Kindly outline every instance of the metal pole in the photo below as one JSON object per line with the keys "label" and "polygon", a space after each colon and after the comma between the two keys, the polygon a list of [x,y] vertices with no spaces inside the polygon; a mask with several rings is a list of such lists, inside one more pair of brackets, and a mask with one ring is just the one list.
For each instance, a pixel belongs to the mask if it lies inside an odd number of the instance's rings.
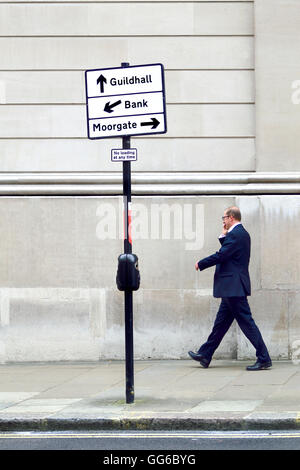
{"label": "metal pole", "polygon": [[[125,231],[124,236],[124,253],[132,253],[131,227],[131,166],[131,161],[123,161],[123,190],[124,212],[124,227]],[[123,136],[123,149],[130,149],[130,136]]]}
{"label": "metal pole", "polygon": [[[134,399],[134,372],[133,349],[133,301],[132,303],[133,295],[132,290],[125,290],[124,294],[125,304],[125,344],[126,366],[126,403],[133,403]],[[124,253],[132,253],[131,226],[131,212],[130,208],[131,200],[131,162],[126,160],[123,164],[123,190],[124,212]],[[123,137],[123,149],[130,149],[130,137]]]}
{"label": "metal pole", "polygon": [[[125,306],[125,345],[126,367],[126,403],[134,403],[134,372],[133,349],[133,295],[132,290],[125,290],[124,294]],[[123,161],[123,192],[124,214],[124,253],[132,253],[131,226],[131,161]],[[130,149],[130,136],[123,136],[123,149]],[[121,63],[122,67],[128,67],[130,63]]]}

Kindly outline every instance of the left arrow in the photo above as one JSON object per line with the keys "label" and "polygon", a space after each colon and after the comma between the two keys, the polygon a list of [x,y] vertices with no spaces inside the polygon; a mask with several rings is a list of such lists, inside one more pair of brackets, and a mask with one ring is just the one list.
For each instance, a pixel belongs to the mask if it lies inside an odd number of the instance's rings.
{"label": "left arrow", "polygon": [[111,102],[108,102],[105,104],[104,111],[110,113],[114,112],[113,111],[113,108],[121,104],[121,100],[118,101],[112,104],[109,103]]}
{"label": "left arrow", "polygon": [[104,93],[104,83],[107,83],[107,81],[105,77],[101,74],[98,78],[97,80],[97,84],[100,84],[100,92],[103,93]]}

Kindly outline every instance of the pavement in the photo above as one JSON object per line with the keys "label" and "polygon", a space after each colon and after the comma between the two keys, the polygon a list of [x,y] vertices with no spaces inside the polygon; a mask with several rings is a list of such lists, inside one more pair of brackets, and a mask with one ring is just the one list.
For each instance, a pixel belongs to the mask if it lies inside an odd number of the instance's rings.
{"label": "pavement", "polygon": [[126,403],[125,384],[125,361],[75,362],[51,363],[17,363],[0,365],[0,432],[12,431],[115,430],[226,430],[300,429],[300,365],[289,361],[273,361],[272,369],[254,372],[245,370],[246,366],[255,361],[213,360],[208,369],[203,369],[196,361],[188,360],[151,360],[134,362],[134,402],[130,404]]}

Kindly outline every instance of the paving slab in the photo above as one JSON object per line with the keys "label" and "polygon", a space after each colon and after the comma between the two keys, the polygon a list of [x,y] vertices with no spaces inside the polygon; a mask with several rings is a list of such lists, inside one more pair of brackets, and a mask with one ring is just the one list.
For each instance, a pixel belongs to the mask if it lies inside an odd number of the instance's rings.
{"label": "paving slab", "polygon": [[57,430],[166,429],[213,430],[300,429],[300,365],[289,361],[275,361],[271,370],[253,372],[244,370],[250,362],[230,360],[213,360],[209,368],[205,369],[192,360],[162,360],[134,361],[134,384],[135,396],[132,405],[125,402],[125,361],[103,361],[88,363],[54,363],[4,364],[0,365],[0,431],[41,430]]}

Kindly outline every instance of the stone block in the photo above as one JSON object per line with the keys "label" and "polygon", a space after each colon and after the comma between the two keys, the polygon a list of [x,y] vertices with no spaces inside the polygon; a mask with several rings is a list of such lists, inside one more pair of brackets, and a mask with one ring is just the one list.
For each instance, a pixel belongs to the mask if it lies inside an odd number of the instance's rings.
{"label": "stone block", "polygon": [[296,292],[290,292],[289,295],[289,340],[290,352],[292,361],[296,364],[300,363],[300,291]]}
{"label": "stone block", "polygon": [[256,121],[257,171],[299,171],[300,165],[298,156],[300,150],[298,125],[300,112],[299,89],[299,72],[298,65],[295,59],[299,54],[299,35],[300,19],[298,14],[299,6],[298,0],[289,0],[287,5],[286,0],[255,0],[255,24],[256,38],[255,42],[256,72]]}
{"label": "stone block", "polygon": [[165,67],[175,69],[198,69],[202,68],[209,69],[253,69],[254,61],[253,49],[254,45],[253,37],[230,36],[224,37],[197,37],[153,37],[115,37],[109,38],[103,37],[62,37],[44,38],[38,37],[0,38],[0,46],[2,53],[2,70],[9,70],[62,70],[79,69],[83,70],[95,68],[95,57],[98,64],[112,64],[119,67],[126,57],[132,64],[144,64],[147,56],[147,63],[157,63],[157,57],[163,57]]}
{"label": "stone block", "polygon": [[[255,157],[254,138],[247,139],[243,138],[182,138],[174,139],[132,138],[132,147],[137,148],[138,160],[134,164],[133,171],[253,171],[255,167]],[[113,145],[109,139],[104,139],[96,143],[87,139],[15,139],[0,140],[1,159],[0,164],[1,171],[26,171],[31,172],[33,168],[37,171],[43,172],[48,171],[99,171],[120,172],[120,163],[111,162],[110,156]]]}
{"label": "stone block", "polygon": [[0,339],[0,362],[9,362],[48,361],[77,360],[99,360],[99,340],[94,330],[94,325],[92,321],[92,311],[89,293],[80,290],[60,289],[1,289],[1,305],[0,316],[1,320]]}
{"label": "stone block", "polygon": [[[21,105],[7,105],[0,108],[0,137],[5,138],[82,138],[87,136],[86,123],[86,111],[84,105],[55,105],[51,106],[35,105],[29,105],[25,107]],[[169,127],[167,138],[190,137],[254,137],[254,108],[252,104],[230,105],[218,105],[212,106],[204,104],[186,105],[179,105],[173,104],[168,106],[168,119]]]}
{"label": "stone block", "polygon": [[261,205],[260,227],[261,233],[261,268],[262,288],[267,289],[271,289],[298,290],[300,283],[300,270],[299,266],[300,252],[299,235],[300,225],[300,198],[297,194],[292,196],[286,195],[280,196],[264,196],[260,197]]}
{"label": "stone block", "polygon": [[[188,358],[187,354],[188,350],[197,350],[207,338],[211,330],[219,303],[209,295],[205,295],[201,290],[185,290],[173,289],[151,290],[143,289],[133,294],[134,355],[136,359],[183,358]],[[101,345],[101,358],[108,358],[112,355],[117,358],[124,357],[124,344],[125,326],[123,321],[113,324],[108,321],[108,327]],[[226,337],[216,353],[215,357],[231,358],[236,356],[236,333],[234,327]],[[119,303],[116,309],[120,318],[124,318],[124,301]]]}

